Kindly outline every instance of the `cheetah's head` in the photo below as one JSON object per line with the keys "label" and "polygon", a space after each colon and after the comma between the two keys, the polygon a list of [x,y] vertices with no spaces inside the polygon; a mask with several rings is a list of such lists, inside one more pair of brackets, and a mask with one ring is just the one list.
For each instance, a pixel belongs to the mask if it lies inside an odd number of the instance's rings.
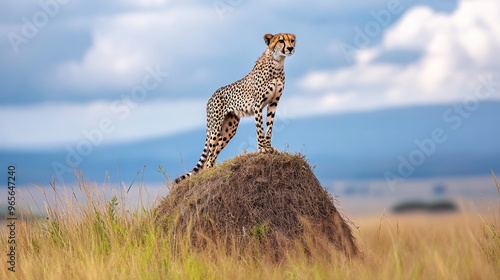
{"label": "cheetah's head", "polygon": [[274,55],[281,56],[289,56],[293,54],[295,50],[295,35],[290,33],[280,33],[275,35],[269,34],[264,34],[264,40],[269,49]]}

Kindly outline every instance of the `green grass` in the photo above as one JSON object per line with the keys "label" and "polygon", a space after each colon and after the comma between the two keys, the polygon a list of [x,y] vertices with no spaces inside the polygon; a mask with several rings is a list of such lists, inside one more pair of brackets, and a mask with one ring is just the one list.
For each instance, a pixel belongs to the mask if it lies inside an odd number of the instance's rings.
{"label": "green grass", "polygon": [[[277,262],[269,261],[264,252],[255,251],[250,254],[220,251],[216,246],[210,246],[204,251],[196,251],[191,248],[187,239],[160,230],[154,225],[154,212],[141,206],[131,211],[127,201],[116,196],[106,197],[103,188],[91,183],[80,182],[79,187],[86,195],[85,203],[69,197],[61,198],[58,207],[48,208],[49,219],[33,219],[18,220],[16,224],[16,244],[17,264],[15,273],[7,271],[6,255],[2,253],[0,279],[496,279],[500,273],[500,221],[498,215],[456,214],[451,215],[386,217],[356,220],[359,229],[356,235],[364,258],[348,259],[341,254],[324,254],[320,252],[305,252],[301,246],[288,252],[284,260]],[[4,226],[0,231],[0,248],[7,248],[7,230]],[[256,237],[265,238],[266,225],[262,225],[251,230]]]}

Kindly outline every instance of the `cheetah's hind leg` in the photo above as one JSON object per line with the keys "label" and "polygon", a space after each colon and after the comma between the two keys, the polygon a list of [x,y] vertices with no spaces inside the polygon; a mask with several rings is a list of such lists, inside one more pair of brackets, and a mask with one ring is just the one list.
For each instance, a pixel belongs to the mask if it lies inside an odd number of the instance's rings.
{"label": "cheetah's hind leg", "polygon": [[223,124],[221,130],[221,137],[216,152],[216,158],[218,155],[225,147],[234,136],[236,133],[240,120],[240,118],[232,112],[230,112],[225,116]]}
{"label": "cheetah's hind leg", "polygon": [[213,167],[217,158],[220,153],[229,142],[234,136],[236,132],[240,119],[234,113],[230,112],[225,116],[219,131],[216,135],[214,129],[211,133],[209,147],[209,157],[206,164],[206,167],[209,168]]}

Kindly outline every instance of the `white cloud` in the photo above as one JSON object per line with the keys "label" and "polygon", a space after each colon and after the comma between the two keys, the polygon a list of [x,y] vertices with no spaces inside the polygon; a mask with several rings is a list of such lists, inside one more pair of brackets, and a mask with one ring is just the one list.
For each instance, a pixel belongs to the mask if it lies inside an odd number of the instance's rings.
{"label": "white cloud", "polygon": [[128,0],[126,1],[129,5],[134,6],[135,6],[147,8],[162,7],[166,6],[167,3],[171,1],[168,0]]}
{"label": "white cloud", "polygon": [[[197,128],[203,127],[205,122],[205,103],[197,100],[184,100],[180,101],[164,100],[157,100],[143,103],[107,102],[100,101],[85,104],[67,103],[46,103],[38,105],[24,106],[0,106],[0,132],[3,136],[0,145],[0,149],[13,149],[22,148],[27,149],[60,148],[65,145],[75,145],[79,142],[87,139],[87,134],[101,133],[103,137],[98,144],[139,140],[154,137],[167,136]],[[1,123],[12,121],[12,116],[16,116],[16,122],[23,125],[13,126]]]}
{"label": "white cloud", "polygon": [[[213,11],[207,8],[191,6],[183,6],[157,10],[146,10],[93,19],[91,24],[92,40],[92,45],[86,52],[81,60],[70,60],[60,64],[52,75],[52,84],[55,89],[64,88],[82,90],[89,92],[98,89],[126,89],[134,85],[143,75],[144,67],[160,63],[165,68],[175,68],[180,56],[188,56],[192,59],[204,55],[200,48],[198,44],[204,40],[208,34],[203,34],[196,26],[210,26],[214,21]],[[193,30],[193,34],[188,34],[192,41],[180,44],[179,40],[186,37],[187,30]],[[143,4],[161,4],[165,1],[143,0]]]}
{"label": "white cloud", "polygon": [[[455,11],[450,14],[438,13],[427,7],[417,6],[412,8],[394,25],[386,30],[380,44],[374,47],[363,49],[356,53],[354,64],[345,68],[334,70],[313,71],[301,79],[299,85],[310,95],[296,98],[294,102],[301,103],[311,99],[322,106],[321,112],[332,112],[378,108],[390,106],[452,102],[462,101],[465,97],[473,95],[481,77],[485,78],[500,72],[500,57],[498,53],[500,46],[500,2],[495,0],[462,0]],[[389,55],[393,52],[402,50],[415,51],[422,54],[419,59],[406,65],[376,61],[381,54]],[[495,90],[491,97],[500,100],[500,90]],[[329,98],[337,102],[323,102]],[[497,81],[500,77],[494,76],[493,81]]]}

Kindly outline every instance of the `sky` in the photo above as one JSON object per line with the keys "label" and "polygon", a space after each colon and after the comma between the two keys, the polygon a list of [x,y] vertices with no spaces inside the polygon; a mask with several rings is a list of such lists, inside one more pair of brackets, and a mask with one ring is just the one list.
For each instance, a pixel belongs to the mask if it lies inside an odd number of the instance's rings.
{"label": "sky", "polygon": [[1,1],[0,9],[0,150],[49,150],[76,143],[90,134],[98,144],[124,143],[174,135],[206,126],[205,103],[216,89],[239,79],[249,72],[266,47],[262,37],[267,33],[295,32],[297,38],[296,53],[285,62],[287,83],[277,114],[291,119],[408,106],[420,106],[480,100],[500,100],[500,0],[419,1],[415,0],[289,1],[202,0],[198,1],[140,0],[131,1],[25,0],[21,1]]}

